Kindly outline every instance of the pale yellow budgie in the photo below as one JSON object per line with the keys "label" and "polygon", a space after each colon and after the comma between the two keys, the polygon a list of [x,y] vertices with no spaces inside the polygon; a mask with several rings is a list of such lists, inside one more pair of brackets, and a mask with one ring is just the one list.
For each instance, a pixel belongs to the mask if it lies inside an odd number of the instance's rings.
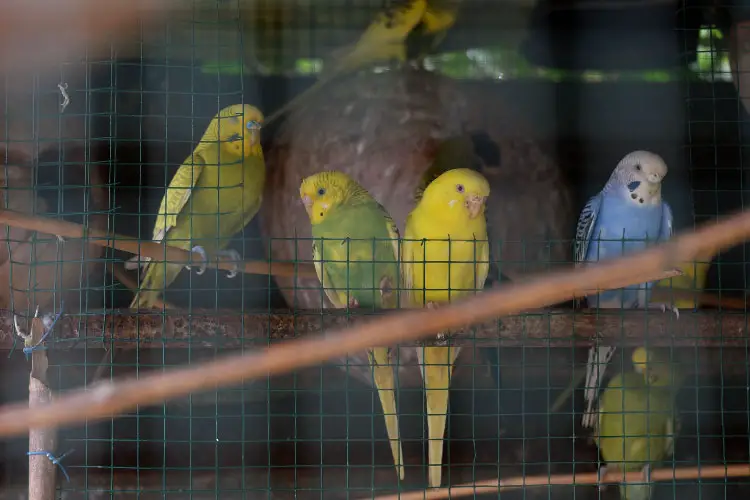
{"label": "pale yellow budgie", "polygon": [[394,61],[404,64],[409,58],[420,59],[430,51],[435,49],[455,22],[462,0],[390,0],[384,10],[380,12],[357,41],[351,45],[334,51],[316,83],[311,87],[287,103],[268,117],[267,123],[271,123],[289,109],[322,88],[326,83],[343,74]]}
{"label": "pale yellow budgie", "polygon": [[[484,212],[486,200],[490,192],[489,184],[481,174],[469,169],[453,169],[442,174],[426,187],[416,207],[407,218],[402,254],[404,290],[410,307],[430,307],[473,294],[482,289],[489,270],[489,246]],[[461,348],[429,346],[416,348],[424,381],[428,417],[429,457],[429,486],[434,487],[440,486],[444,434],[449,398],[449,385],[453,365]]]}
{"label": "pale yellow budgie", "polygon": [[[231,237],[243,229],[260,209],[265,178],[265,166],[259,133],[264,118],[259,110],[249,105],[233,105],[223,109],[213,118],[199,144],[175,174],[162,200],[153,232],[153,240],[200,253],[204,260],[197,274],[203,274],[209,256],[223,256],[237,262],[241,261],[238,252],[224,250]],[[176,278],[183,266],[161,262],[148,262],[138,291],[130,307],[153,307],[156,299]],[[229,277],[237,275],[235,269]]]}

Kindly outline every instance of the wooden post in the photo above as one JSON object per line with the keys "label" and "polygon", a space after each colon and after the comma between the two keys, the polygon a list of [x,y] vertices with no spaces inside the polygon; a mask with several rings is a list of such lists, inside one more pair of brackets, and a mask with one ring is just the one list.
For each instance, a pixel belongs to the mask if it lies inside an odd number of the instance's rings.
{"label": "wooden post", "polygon": [[[57,466],[46,454],[29,454],[29,500],[55,500]],[[46,349],[34,349],[31,354],[31,366],[29,392],[29,408],[50,403],[52,399],[52,392],[48,385],[47,375],[48,363]],[[57,428],[32,428],[29,432],[29,452],[48,452],[54,454],[57,446]],[[46,330],[45,326],[41,318],[35,316],[31,322],[31,331],[26,346],[35,346],[39,344]]]}

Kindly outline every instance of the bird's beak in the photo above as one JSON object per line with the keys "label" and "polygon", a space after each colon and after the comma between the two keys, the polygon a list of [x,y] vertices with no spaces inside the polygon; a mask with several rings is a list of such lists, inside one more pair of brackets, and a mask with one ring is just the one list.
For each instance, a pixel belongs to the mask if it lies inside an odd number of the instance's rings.
{"label": "bird's beak", "polygon": [[472,219],[478,216],[483,210],[484,205],[486,198],[475,194],[472,194],[466,197],[466,206],[469,212],[470,219]]}
{"label": "bird's beak", "polygon": [[308,214],[310,214],[313,203],[312,199],[310,196],[306,195],[301,198],[301,200],[303,205]]}
{"label": "bird's beak", "polygon": [[648,181],[651,183],[657,183],[661,181],[661,176],[658,174],[652,173],[647,176]]}

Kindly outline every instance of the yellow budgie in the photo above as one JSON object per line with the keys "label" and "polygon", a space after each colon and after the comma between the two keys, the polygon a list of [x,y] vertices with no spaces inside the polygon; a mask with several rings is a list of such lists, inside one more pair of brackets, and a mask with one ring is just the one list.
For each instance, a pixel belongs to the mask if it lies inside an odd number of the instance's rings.
{"label": "yellow budgie", "polygon": [[[411,307],[431,307],[475,293],[483,288],[489,269],[489,246],[484,212],[486,200],[490,192],[489,183],[480,173],[467,169],[453,169],[442,174],[426,187],[416,207],[407,218],[402,254],[404,289]],[[424,382],[428,417],[429,457],[429,486],[436,487],[440,486],[444,434],[448,405],[449,381],[454,363],[459,353],[459,347],[417,347],[417,352]]]}
{"label": "yellow budgie", "polygon": [[653,300],[663,302],[674,302],[674,306],[680,309],[697,309],[700,305],[700,300],[698,296],[705,288],[708,271],[710,267],[710,258],[692,262],[683,262],[676,267],[684,274],[671,278],[667,278],[658,282],[655,286],[653,292],[654,297]]}
{"label": "yellow budgie", "polygon": [[462,0],[390,0],[385,9],[378,14],[355,44],[334,51],[318,80],[314,85],[287,103],[268,117],[267,123],[271,123],[289,109],[322,88],[326,84],[338,76],[378,64],[394,61],[404,64],[410,57],[421,59],[427,52],[434,50],[454,23]]}
{"label": "yellow budgie", "polygon": [[[204,273],[209,255],[225,257],[237,262],[241,259],[237,251],[223,251],[232,236],[243,229],[252,219],[260,208],[265,180],[265,166],[259,133],[264,118],[259,110],[249,105],[233,105],[223,109],[213,118],[199,144],[175,174],[162,200],[153,232],[153,240],[200,253],[204,259],[197,274]],[[172,283],[182,269],[183,265],[160,262],[147,262],[140,288],[130,307],[153,307],[161,292]],[[237,275],[235,270],[228,277]]]}
{"label": "yellow budgie", "polygon": [[[300,196],[308,213],[312,227],[314,262],[319,279],[327,296],[334,307],[394,308],[398,306],[399,269],[397,260],[399,235],[396,225],[386,211],[366,190],[342,172],[322,172],[303,179],[300,189]],[[374,380],[381,402],[394,462],[400,479],[404,480],[404,472],[396,406],[394,369],[390,362],[391,350],[387,347],[377,347],[367,350]]]}
{"label": "yellow budgie", "polygon": [[601,477],[609,470],[643,471],[643,480],[635,482],[620,483],[620,500],[649,500],[653,490],[653,484],[650,480],[651,467],[673,455],[675,437],[679,429],[679,421],[675,407],[675,397],[682,383],[683,375],[679,367],[674,366],[661,353],[640,347],[633,351],[632,358],[635,370],[614,376],[600,397],[598,415],[595,421],[595,441],[606,464],[598,470]]}

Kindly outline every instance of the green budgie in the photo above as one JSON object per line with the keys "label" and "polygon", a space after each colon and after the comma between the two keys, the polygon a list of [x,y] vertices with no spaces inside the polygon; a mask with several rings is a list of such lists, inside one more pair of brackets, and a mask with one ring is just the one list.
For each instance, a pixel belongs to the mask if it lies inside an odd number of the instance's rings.
{"label": "green budgie", "polygon": [[[315,174],[303,180],[300,189],[300,196],[311,222],[313,241],[313,258],[318,277],[328,298],[334,307],[396,308],[399,304],[397,291],[400,281],[398,261],[398,229],[388,213],[366,190],[345,174],[333,171]],[[391,351],[387,346],[368,349],[368,357],[373,373],[373,378],[381,401],[392,454],[399,478],[404,479],[403,459],[396,408],[394,369],[390,362]]]}
{"label": "green budgie", "polygon": [[617,375],[611,381],[601,396],[594,438],[607,465],[599,469],[602,477],[608,469],[616,469],[628,472],[642,470],[644,475],[643,481],[620,484],[620,496],[622,500],[647,500],[652,496],[653,484],[648,480],[651,466],[672,456],[678,424],[675,412],[675,396],[681,384],[681,377],[676,369],[665,360],[658,358],[657,354],[644,348],[638,348],[633,353],[632,358],[636,371]]}

